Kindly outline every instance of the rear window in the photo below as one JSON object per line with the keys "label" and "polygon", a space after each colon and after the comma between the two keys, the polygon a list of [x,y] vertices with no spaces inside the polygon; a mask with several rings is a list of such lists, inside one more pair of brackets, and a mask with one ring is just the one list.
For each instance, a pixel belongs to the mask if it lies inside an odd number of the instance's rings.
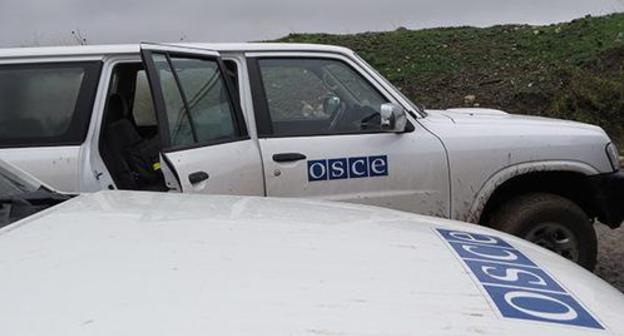
{"label": "rear window", "polygon": [[0,65],[0,147],[62,145],[74,145],[83,143],[87,131],[101,66],[101,62],[81,62],[77,63],[33,64],[23,65]]}

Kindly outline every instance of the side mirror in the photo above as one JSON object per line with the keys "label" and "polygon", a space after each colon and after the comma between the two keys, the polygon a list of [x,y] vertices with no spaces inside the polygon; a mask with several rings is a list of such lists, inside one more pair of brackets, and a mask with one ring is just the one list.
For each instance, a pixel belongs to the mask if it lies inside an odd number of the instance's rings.
{"label": "side mirror", "polygon": [[380,113],[381,117],[381,129],[386,130],[392,132],[401,133],[405,131],[407,123],[407,118],[405,109],[401,106],[397,104],[393,103],[386,103],[381,105]]}
{"label": "side mirror", "polygon": [[342,103],[342,101],[338,96],[334,95],[330,95],[324,99],[323,104],[323,111],[326,115],[331,116],[332,116],[337,112],[339,111]]}

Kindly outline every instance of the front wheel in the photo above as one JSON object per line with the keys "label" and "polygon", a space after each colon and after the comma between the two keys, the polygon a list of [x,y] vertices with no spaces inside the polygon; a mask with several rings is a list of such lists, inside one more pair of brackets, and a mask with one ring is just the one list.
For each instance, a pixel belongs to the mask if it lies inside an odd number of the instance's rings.
{"label": "front wheel", "polygon": [[597,239],[595,230],[587,215],[577,204],[566,198],[557,195],[544,193],[532,193],[519,196],[507,202],[495,213],[490,222],[490,226],[501,231],[509,233],[527,240],[550,250],[590,270],[594,269],[597,259]]}

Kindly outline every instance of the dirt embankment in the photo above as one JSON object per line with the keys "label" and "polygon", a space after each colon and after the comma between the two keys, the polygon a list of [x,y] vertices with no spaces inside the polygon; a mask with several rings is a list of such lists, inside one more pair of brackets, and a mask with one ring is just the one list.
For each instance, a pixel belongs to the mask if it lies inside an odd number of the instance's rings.
{"label": "dirt embankment", "polygon": [[463,106],[499,108],[512,113],[536,115],[576,120],[599,125],[605,129],[616,143],[624,150],[624,13],[600,17],[587,17],[564,23],[546,26],[506,25],[487,28],[461,27],[414,30],[402,28],[388,32],[372,32],[349,35],[311,34],[293,34],[279,40],[285,42],[319,43],[345,46],[354,50],[390,80],[415,102],[434,109]]}

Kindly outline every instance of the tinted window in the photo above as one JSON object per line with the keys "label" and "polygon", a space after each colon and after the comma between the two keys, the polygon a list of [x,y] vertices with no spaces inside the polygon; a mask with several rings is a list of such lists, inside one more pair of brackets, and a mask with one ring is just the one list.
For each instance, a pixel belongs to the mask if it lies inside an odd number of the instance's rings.
{"label": "tinted window", "polygon": [[367,80],[349,66],[341,61],[326,59],[295,59],[278,58],[258,60],[267,101],[267,106],[271,121],[274,135],[306,135],[339,134],[376,131],[380,130],[379,115],[381,105],[388,102]]}
{"label": "tinted window", "polygon": [[67,64],[49,64],[6,66],[0,66],[0,146],[17,145],[79,144],[83,141],[86,134],[99,72],[99,63],[69,63]]}
{"label": "tinted window", "polygon": [[176,80],[165,55],[155,54],[154,61],[159,77],[163,93],[165,106],[167,113],[167,120],[171,144],[175,146],[179,146],[190,145],[194,143],[194,138],[191,130],[190,121],[187,115],[182,97],[177,87]]}
{"label": "tinted window", "polygon": [[[238,138],[238,133],[234,117],[234,110],[227,91],[223,77],[216,61],[190,58],[171,57],[171,64],[175,71],[173,71],[167,62],[165,55],[154,54],[154,61],[159,75],[164,97],[171,142],[171,146],[183,146],[198,143],[207,143]],[[180,90],[176,84],[176,77],[180,84]]]}

